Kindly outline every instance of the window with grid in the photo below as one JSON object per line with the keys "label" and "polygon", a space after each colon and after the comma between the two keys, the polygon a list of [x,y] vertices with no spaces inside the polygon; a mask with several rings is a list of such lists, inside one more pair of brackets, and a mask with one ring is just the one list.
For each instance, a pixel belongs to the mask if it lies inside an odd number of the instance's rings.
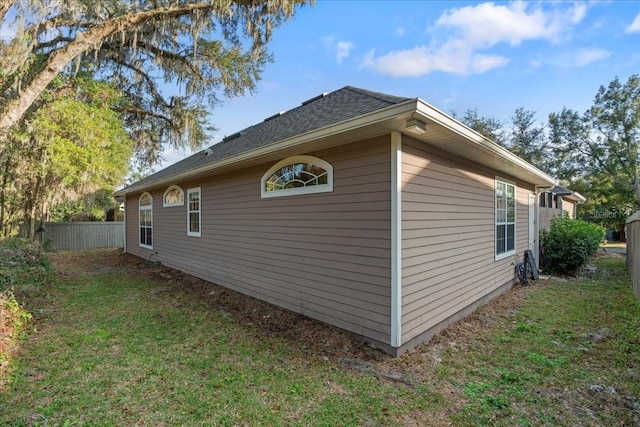
{"label": "window with grid", "polygon": [[496,259],[504,258],[515,253],[516,206],[516,200],[515,185],[504,181],[496,180],[495,197],[495,227],[496,231],[495,238],[495,251]]}
{"label": "window with grid", "polygon": [[148,248],[152,248],[153,221],[152,208],[153,199],[149,193],[143,193],[139,200],[139,245]]}
{"label": "window with grid", "polygon": [[190,236],[201,237],[201,190],[199,186],[198,188],[187,189],[188,210],[187,211],[187,235]]}

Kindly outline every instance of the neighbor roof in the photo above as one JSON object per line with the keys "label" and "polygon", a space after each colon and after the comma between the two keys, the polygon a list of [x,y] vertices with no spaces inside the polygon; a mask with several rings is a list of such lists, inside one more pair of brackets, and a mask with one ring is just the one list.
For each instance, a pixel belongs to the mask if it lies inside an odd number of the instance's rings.
{"label": "neighbor roof", "polygon": [[551,191],[552,193],[562,197],[569,200],[576,202],[585,202],[586,198],[579,193],[565,188],[558,185],[555,185]]}

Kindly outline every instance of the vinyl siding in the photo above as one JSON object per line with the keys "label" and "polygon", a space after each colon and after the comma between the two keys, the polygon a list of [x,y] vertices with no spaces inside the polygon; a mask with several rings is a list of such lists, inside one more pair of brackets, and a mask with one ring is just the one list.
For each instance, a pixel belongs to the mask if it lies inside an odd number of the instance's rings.
{"label": "vinyl siding", "polygon": [[[512,256],[495,262],[495,186],[496,172],[467,161],[462,161],[448,154],[403,135],[402,180],[402,266],[402,342],[405,343],[435,327],[504,285],[513,282]],[[534,188],[507,176],[497,176],[516,183],[516,252],[521,255],[528,244],[528,195]]]}
{"label": "vinyl siding", "polygon": [[128,252],[147,258],[154,250],[163,264],[369,338],[388,343],[390,328],[390,140],[387,136],[319,152],[307,153],[332,163],[334,170],[334,192],[260,199],[260,179],[273,163],[203,180],[188,182],[175,182],[186,192],[189,188],[202,187],[201,237],[187,237],[186,232],[186,206],[162,208],[162,196],[166,188],[150,191],[153,197],[154,241],[152,251],[139,247],[136,223],[138,194],[128,198],[127,215],[128,226],[127,239]]}

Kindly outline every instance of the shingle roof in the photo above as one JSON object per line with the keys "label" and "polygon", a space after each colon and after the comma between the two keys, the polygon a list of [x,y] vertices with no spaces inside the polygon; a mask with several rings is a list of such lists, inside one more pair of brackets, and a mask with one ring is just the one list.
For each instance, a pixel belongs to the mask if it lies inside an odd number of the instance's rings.
{"label": "shingle roof", "polygon": [[[147,186],[159,181],[205,165],[214,162],[226,159],[246,152],[264,146],[333,124],[337,123],[414,99],[374,92],[350,86],[316,97],[291,110],[270,117],[261,122],[229,136],[218,143],[159,171],[129,186]],[[204,155],[204,151],[208,151],[208,155]]]}

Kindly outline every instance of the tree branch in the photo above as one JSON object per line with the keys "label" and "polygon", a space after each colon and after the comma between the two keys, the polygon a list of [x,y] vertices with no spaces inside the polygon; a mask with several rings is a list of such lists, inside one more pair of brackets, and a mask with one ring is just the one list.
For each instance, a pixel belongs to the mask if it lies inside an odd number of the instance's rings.
{"label": "tree branch", "polygon": [[144,79],[147,83],[147,85],[154,99],[164,107],[169,109],[170,105],[159,92],[156,85],[151,77],[146,73],[139,68],[122,60],[115,58],[106,58],[119,65],[129,69]]}
{"label": "tree branch", "polygon": [[0,3],[0,21],[4,20],[4,18],[9,9],[12,7],[15,2],[15,0],[1,0]]}
{"label": "tree branch", "polygon": [[151,20],[162,18],[175,18],[187,15],[196,11],[213,11],[215,2],[206,2],[204,3],[193,3],[174,5],[131,14],[111,19],[95,26],[82,33],[78,33],[74,41],[54,52],[49,58],[44,68],[24,89],[21,96],[7,103],[0,117],[0,135],[4,134],[7,130],[14,126],[24,115],[30,106],[40,95],[48,85],[64,68],[67,64],[80,55],[96,47],[103,39],[128,30]]}

